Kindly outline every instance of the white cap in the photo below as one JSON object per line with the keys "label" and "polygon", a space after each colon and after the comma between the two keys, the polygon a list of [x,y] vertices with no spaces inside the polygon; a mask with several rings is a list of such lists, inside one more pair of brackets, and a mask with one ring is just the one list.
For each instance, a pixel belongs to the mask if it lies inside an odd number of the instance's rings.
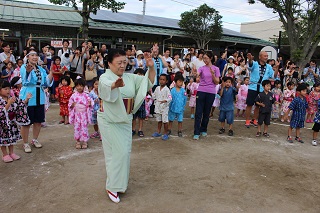
{"label": "white cap", "polygon": [[137,56],[142,54],[144,53],[140,50],[139,49],[136,53]]}

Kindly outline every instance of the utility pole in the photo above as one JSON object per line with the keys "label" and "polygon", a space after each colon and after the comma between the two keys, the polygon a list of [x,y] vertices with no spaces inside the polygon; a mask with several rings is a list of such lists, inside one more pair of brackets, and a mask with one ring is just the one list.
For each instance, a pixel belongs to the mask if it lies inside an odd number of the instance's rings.
{"label": "utility pole", "polygon": [[142,10],[143,15],[145,15],[146,7],[146,0],[140,0],[138,1],[143,1],[143,12]]}

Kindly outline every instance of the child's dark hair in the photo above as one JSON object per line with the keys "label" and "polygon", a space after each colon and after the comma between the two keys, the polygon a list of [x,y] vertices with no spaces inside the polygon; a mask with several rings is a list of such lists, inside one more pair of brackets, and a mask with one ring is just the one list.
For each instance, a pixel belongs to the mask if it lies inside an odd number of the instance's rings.
{"label": "child's dark hair", "polygon": [[275,83],[275,85],[277,85],[281,84],[281,81],[280,80],[276,80]]}
{"label": "child's dark hair", "polygon": [[290,81],[290,82],[287,83],[287,87],[294,85],[294,83]]}
{"label": "child's dark hair", "polygon": [[10,82],[11,88],[16,88],[18,87],[14,84],[19,81],[20,77],[18,76],[16,76],[12,78]]}
{"label": "child's dark hair", "polygon": [[94,77],[92,80],[93,84],[97,81],[99,81],[99,78],[98,77]]}
{"label": "child's dark hair", "polygon": [[320,83],[318,82],[313,85],[314,88],[320,86]]}
{"label": "child's dark hair", "polygon": [[67,85],[69,86],[71,82],[70,77],[69,76],[65,76],[65,75],[60,78],[60,83],[62,83],[62,79],[63,80],[67,81]]}
{"label": "child's dark hair", "polygon": [[228,70],[229,72],[229,70],[233,71],[233,68],[232,67],[228,67],[227,71]]}
{"label": "child's dark hair", "polygon": [[70,71],[65,71],[64,74],[64,76],[70,76]]}
{"label": "child's dark hair", "polygon": [[134,72],[134,74],[136,74],[145,75],[145,71],[141,68],[137,68]]}
{"label": "child's dark hair", "polygon": [[222,81],[225,82],[229,80],[230,80],[232,84],[233,82],[233,78],[228,76],[226,76],[222,78]]}
{"label": "child's dark hair", "polygon": [[79,78],[75,80],[74,83],[75,87],[78,85],[85,87],[86,86],[86,82],[85,79],[81,78]]}
{"label": "child's dark hair", "polygon": [[165,74],[161,74],[160,77],[162,76],[166,77],[167,80],[167,75]]}
{"label": "child's dark hair", "polygon": [[249,77],[244,77],[243,81],[246,81],[244,80],[249,79]]}
{"label": "child's dark hair", "polygon": [[0,89],[9,87],[10,88],[11,87],[10,83],[6,80],[2,79],[0,79]]}
{"label": "child's dark hair", "polygon": [[270,80],[265,80],[263,81],[262,82],[262,86],[264,87],[269,84],[270,86],[271,84]]}
{"label": "child's dark hair", "polygon": [[54,63],[57,59],[60,60],[61,63],[61,58],[58,56],[54,56],[52,60]]}
{"label": "child's dark hair", "polygon": [[16,64],[18,64],[18,61],[22,61],[23,63],[23,59],[20,58],[16,60]]}
{"label": "child's dark hair", "polygon": [[307,86],[305,84],[301,84],[299,85],[298,85],[296,90],[297,92],[301,92],[303,90],[307,90]]}
{"label": "child's dark hair", "polygon": [[177,82],[179,80],[183,82],[184,82],[184,78],[181,72],[177,72],[175,75],[174,80],[174,82]]}

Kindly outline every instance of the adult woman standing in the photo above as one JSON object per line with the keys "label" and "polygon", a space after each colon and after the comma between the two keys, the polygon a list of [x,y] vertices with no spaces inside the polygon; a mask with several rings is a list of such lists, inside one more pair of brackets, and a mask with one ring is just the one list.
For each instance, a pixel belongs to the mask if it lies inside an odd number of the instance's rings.
{"label": "adult woman standing", "polygon": [[27,109],[28,115],[30,119],[30,125],[22,126],[21,129],[21,133],[24,144],[23,147],[25,152],[28,153],[32,151],[28,143],[29,131],[31,125],[33,124],[33,138],[31,144],[37,148],[41,148],[42,146],[37,140],[40,133],[41,123],[45,121],[45,96],[44,87],[49,87],[53,84],[53,79],[52,70],[48,75],[45,69],[37,65],[39,58],[38,54],[35,49],[31,49],[27,55],[27,64],[23,65],[20,70],[21,77],[22,83],[22,88],[20,92],[20,97],[23,101],[27,99],[28,94],[32,95],[31,99],[29,99]]}
{"label": "adult woman standing", "polygon": [[198,141],[200,134],[205,137],[207,134],[207,128],[209,120],[209,116],[212,105],[215,97],[216,92],[216,85],[219,84],[220,71],[218,67],[217,67],[212,64],[213,54],[210,52],[206,52],[203,57],[203,61],[206,64],[198,69],[198,74],[200,77],[200,83],[197,91],[196,108],[194,128],[194,135],[193,139]]}
{"label": "adult woman standing", "polygon": [[82,47],[80,46],[76,48],[74,54],[73,53],[70,57],[70,76],[73,81],[75,81],[78,75],[79,76],[83,76],[83,71],[84,59],[82,51]]}
{"label": "adult woman standing", "polygon": [[126,57],[126,53],[122,50],[110,50],[108,56],[108,64],[110,68],[103,74],[101,76],[99,80],[99,94],[102,101],[101,108],[98,112],[98,123],[101,133],[107,173],[106,188],[109,198],[114,202],[118,203],[120,200],[118,193],[126,191],[128,185],[130,164],[130,156],[132,141],[132,115],[137,111],[144,100],[147,91],[152,87],[156,74],[154,67],[154,63],[149,52],[143,55],[149,68],[145,76],[133,75],[125,72],[127,62]]}
{"label": "adult woman standing", "polygon": [[144,70],[146,70],[146,63],[144,59],[143,58],[143,52],[140,50],[139,49],[136,53],[135,63],[134,69],[136,69],[140,68]]}

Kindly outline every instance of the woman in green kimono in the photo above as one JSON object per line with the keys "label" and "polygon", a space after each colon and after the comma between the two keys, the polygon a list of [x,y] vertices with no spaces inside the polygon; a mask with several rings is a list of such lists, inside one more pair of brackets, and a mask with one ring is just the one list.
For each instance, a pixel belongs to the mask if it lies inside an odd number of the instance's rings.
{"label": "woman in green kimono", "polygon": [[109,67],[104,74],[102,74],[99,80],[99,93],[101,101],[101,108],[98,112],[98,123],[101,134],[106,166],[107,177],[106,184],[106,189],[110,199],[117,204],[120,200],[118,193],[124,193],[128,185],[130,165],[130,157],[132,142],[132,116],[139,108],[143,101],[148,90],[152,88],[156,73],[154,67],[154,63],[149,52],[145,52],[144,56],[148,70],[145,76],[141,76],[127,73],[124,73],[127,62],[125,51],[116,49],[108,52],[108,63]]}

